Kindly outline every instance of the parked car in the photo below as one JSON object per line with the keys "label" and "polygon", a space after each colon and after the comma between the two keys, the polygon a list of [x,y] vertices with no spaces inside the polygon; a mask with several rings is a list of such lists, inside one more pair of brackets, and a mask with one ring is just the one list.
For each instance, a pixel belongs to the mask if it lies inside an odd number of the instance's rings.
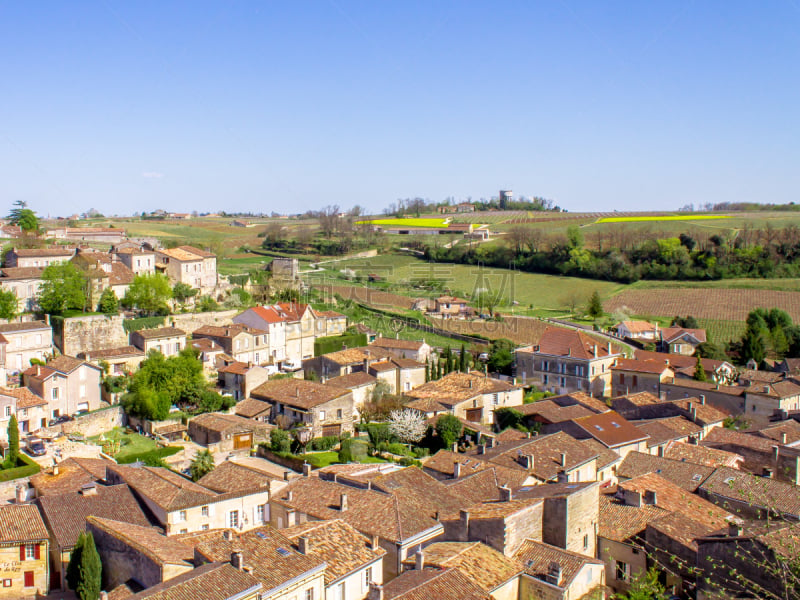
{"label": "parked car", "polygon": [[60,416],[50,420],[48,423],[48,427],[52,427],[57,425],[68,421],[72,418],[67,415],[62,415]]}
{"label": "parked car", "polygon": [[303,366],[299,363],[291,360],[283,361],[282,371],[287,372],[294,372],[299,371]]}
{"label": "parked car", "polygon": [[46,450],[43,441],[39,438],[32,438],[27,438],[25,449],[30,456],[42,456],[46,454]]}

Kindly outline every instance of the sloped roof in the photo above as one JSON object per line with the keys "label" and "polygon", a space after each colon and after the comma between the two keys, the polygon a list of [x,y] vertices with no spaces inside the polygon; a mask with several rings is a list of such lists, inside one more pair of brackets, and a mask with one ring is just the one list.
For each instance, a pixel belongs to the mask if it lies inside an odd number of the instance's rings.
{"label": "sloped roof", "polygon": [[554,356],[569,356],[575,358],[589,360],[595,357],[595,347],[599,358],[619,354],[620,347],[615,348],[609,342],[596,339],[579,330],[548,326],[543,333],[538,345],[534,347],[534,352]]}
{"label": "sloped roof", "polygon": [[612,494],[601,494],[599,506],[598,535],[607,539],[619,542],[627,542],[644,532],[649,522],[670,512],[650,504],[643,504],[639,506],[629,505],[618,499]]}
{"label": "sloped roof", "polygon": [[134,332],[133,333],[139,336],[143,339],[157,339],[180,336],[185,338],[186,332],[180,329],[173,327],[162,327],[160,328],[139,330]]}
{"label": "sloped roof", "polygon": [[759,477],[746,472],[726,467],[719,467],[701,484],[701,489],[705,492],[747,503],[752,506],[761,507],[775,512],[788,514],[796,517],[800,516],[800,495],[796,486],[771,478]]}
{"label": "sloped roof", "polygon": [[113,463],[106,459],[71,457],[58,463],[58,474],[54,474],[54,469],[40,472],[30,477],[30,483],[36,490],[37,496],[72,493],[78,492],[84,484],[105,480],[106,466]]}
{"label": "sloped roof", "polygon": [[662,340],[666,343],[671,343],[681,338],[691,338],[699,343],[703,343],[707,341],[705,329],[693,329],[677,327],[662,328]]}
{"label": "sloped roof", "polygon": [[743,457],[737,454],[714,448],[695,444],[689,444],[684,442],[672,441],[667,444],[664,451],[664,457],[676,460],[713,467],[726,466],[736,468],[737,464],[743,460]]}
{"label": "sloped roof", "polygon": [[251,397],[272,402],[277,402],[306,410],[310,409],[350,393],[348,390],[311,381],[293,378],[291,379],[277,379],[268,381],[260,385],[251,391]]}
{"label": "sloped roof", "polygon": [[46,540],[49,535],[41,516],[35,505],[29,504],[12,505],[0,505],[0,542],[5,544],[35,542]]}
{"label": "sloped roof", "polygon": [[263,471],[256,470],[231,461],[224,461],[218,465],[210,472],[199,479],[197,483],[206,488],[219,493],[248,491],[252,490],[259,491],[269,488],[270,482],[280,479]]}
{"label": "sloped roof", "polygon": [[437,380],[426,383],[416,388],[406,392],[406,396],[415,399],[432,399],[450,407],[480,395],[491,393],[496,393],[514,390],[520,388],[500,380],[472,373],[452,372]]}
{"label": "sloped roof", "polygon": [[421,570],[412,570],[406,571],[383,586],[384,600],[492,600],[492,596],[480,588],[458,569],[446,569],[429,568]]}
{"label": "sloped roof", "polygon": [[590,435],[611,449],[647,440],[648,435],[636,427],[620,415],[614,411],[607,412],[588,416],[576,419],[573,422]]}
{"label": "sloped roof", "polygon": [[696,491],[700,486],[715,470],[711,467],[690,463],[679,460],[675,460],[639,452],[629,452],[617,469],[617,474],[621,479],[632,478],[648,473],[655,473],[677,485],[687,491],[692,492]]}
{"label": "sloped roof", "polygon": [[419,351],[425,343],[424,341],[419,341],[396,339],[381,337],[377,337],[370,346],[404,350]]}
{"label": "sloped roof", "polygon": [[611,368],[614,371],[621,371],[651,374],[661,374],[666,371],[671,372],[670,367],[665,364],[654,361],[619,358]]}
{"label": "sloped roof", "polygon": [[513,557],[524,567],[525,573],[539,580],[545,580],[551,564],[556,563],[560,566],[563,580],[562,589],[568,588],[576,576],[585,565],[603,565],[602,561],[586,557],[586,556],[531,539],[525,539]]}
{"label": "sloped roof", "polygon": [[336,387],[348,389],[351,389],[377,383],[377,378],[363,371],[360,371],[332,378],[327,380],[326,384]]}
{"label": "sloped roof", "polygon": [[253,398],[248,398],[237,403],[234,409],[236,414],[245,418],[253,418],[267,411],[272,411],[272,405],[267,402]]}
{"label": "sloped roof", "polygon": [[192,547],[164,534],[160,529],[107,519],[90,515],[85,518],[87,522],[161,565],[172,564],[191,566],[194,553]]}
{"label": "sloped roof", "polygon": [[166,468],[123,465],[108,466],[108,471],[117,473],[137,493],[149,499],[155,504],[168,512],[206,504],[215,500],[216,494],[210,490],[193,482]]}
{"label": "sloped roof", "polygon": [[[262,585],[253,575],[235,568],[228,562],[213,562],[204,565],[151,587],[129,597],[129,600],[191,600],[199,598],[206,600],[229,600],[243,595],[247,592],[254,593],[261,589]],[[229,554],[226,560],[231,559]]]}

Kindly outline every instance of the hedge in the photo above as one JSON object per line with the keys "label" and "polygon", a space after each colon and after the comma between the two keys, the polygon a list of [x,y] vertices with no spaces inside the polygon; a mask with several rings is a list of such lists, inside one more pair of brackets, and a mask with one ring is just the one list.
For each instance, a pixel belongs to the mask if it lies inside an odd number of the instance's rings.
{"label": "hedge", "polygon": [[153,316],[151,317],[143,317],[123,320],[123,329],[128,333],[145,329],[150,329],[159,327],[163,325],[166,319],[166,316]]}
{"label": "hedge", "polygon": [[181,451],[183,447],[177,446],[167,446],[165,447],[161,447],[154,450],[128,455],[118,461],[121,464],[130,464],[140,460],[143,462],[148,459],[163,458],[173,455]]}
{"label": "hedge", "polygon": [[30,476],[38,473],[41,469],[40,465],[32,459],[24,454],[20,453],[19,458],[19,462],[24,463],[24,466],[18,466],[13,468],[0,470],[0,482],[10,481],[11,480]]}
{"label": "hedge", "polygon": [[314,344],[315,356],[317,356],[341,350],[345,346],[349,348],[367,346],[367,341],[366,334],[360,333],[353,333],[336,336],[322,337],[315,340]]}

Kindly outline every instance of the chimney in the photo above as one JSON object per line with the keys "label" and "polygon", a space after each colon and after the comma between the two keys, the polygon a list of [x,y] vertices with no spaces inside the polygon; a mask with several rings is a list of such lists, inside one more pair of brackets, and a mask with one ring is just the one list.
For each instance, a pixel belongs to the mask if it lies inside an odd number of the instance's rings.
{"label": "chimney", "polygon": [[557,476],[557,482],[560,483],[568,483],[569,481],[568,475],[564,469],[558,471]]}
{"label": "chimney", "polygon": [[83,484],[80,489],[80,494],[84,496],[93,496],[97,494],[97,488],[95,482],[90,482],[92,483]]}
{"label": "chimney", "polygon": [[458,461],[454,461],[453,468],[453,478],[456,479],[460,478],[461,472],[461,465]]}
{"label": "chimney", "polygon": [[377,535],[373,534],[370,538],[369,547],[373,550],[377,550],[379,547],[379,538]]}
{"label": "chimney", "polygon": [[557,562],[553,561],[549,565],[547,574],[545,578],[546,582],[559,587],[562,585],[562,568]]}
{"label": "chimney", "polygon": [[529,455],[519,455],[519,461],[521,465],[528,470],[532,470],[535,464],[533,455],[527,454]]}
{"label": "chimney", "polygon": [[344,512],[348,510],[348,501],[347,494],[345,493],[341,493],[340,496],[340,512]]}
{"label": "chimney", "polygon": [[593,346],[593,354],[594,358],[597,358],[598,356],[598,351],[597,346],[595,343]]}
{"label": "chimney", "polygon": [[25,502],[27,498],[27,487],[22,484],[18,484],[15,489],[15,498],[17,504],[21,504]]}
{"label": "chimney", "polygon": [[490,449],[494,447],[495,443],[495,438],[486,436],[488,437],[486,437],[485,447]]}
{"label": "chimney", "polygon": [[691,402],[690,404],[691,408],[690,409],[690,413],[692,422],[697,422],[697,408],[691,405]]}
{"label": "chimney", "polygon": [[300,397],[300,392],[299,387],[300,386],[296,387],[295,397],[298,398]]}
{"label": "chimney", "polygon": [[706,399],[705,395],[699,395],[700,403],[701,405],[705,405],[706,403]]}
{"label": "chimney", "polygon": [[[58,465],[54,465],[53,467],[52,474],[54,476],[58,476],[59,474],[59,469]],[[783,435],[785,440],[785,432]],[[785,442],[786,441],[782,442],[785,443]]]}
{"label": "chimney", "polygon": [[660,457],[664,457],[664,454],[665,450],[663,445],[660,445],[658,448],[658,456]]}
{"label": "chimney", "polygon": [[286,496],[286,500],[289,501],[293,501],[293,492],[292,490],[288,490]]}
{"label": "chimney", "polygon": [[773,476],[773,469],[769,467],[763,467],[762,472],[762,477],[767,478],[772,478]]}
{"label": "chimney", "polygon": [[300,536],[298,539],[298,550],[300,554],[306,555],[310,552],[310,539],[306,536]]}
{"label": "chimney", "polygon": [[787,434],[786,432],[782,432],[781,435],[781,444],[784,444],[784,446],[787,442]]}
{"label": "chimney", "polygon": [[766,386],[763,386],[763,392],[767,394],[770,392],[770,387],[768,385],[764,385]]}
{"label": "chimney", "polygon": [[385,597],[384,594],[383,586],[374,582],[369,582],[369,591],[366,600],[384,600]]}
{"label": "chimney", "polygon": [[560,462],[559,464],[563,467],[567,466],[566,465],[566,453],[562,452],[560,454]]}
{"label": "chimney", "polygon": [[424,557],[424,553],[422,550],[418,550],[415,554],[415,570],[420,571],[424,569],[425,561]]}
{"label": "chimney", "polygon": [[742,535],[743,531],[742,525],[736,521],[730,521],[728,527],[728,535],[732,537],[739,537]]}
{"label": "chimney", "polygon": [[99,600],[108,600],[108,593],[105,591],[101,591],[99,595]]}
{"label": "chimney", "polygon": [[508,502],[512,500],[512,490],[507,486],[502,486],[498,488],[500,495],[500,500],[504,502]]}
{"label": "chimney", "polygon": [[454,453],[458,452],[458,444],[457,442],[453,442],[452,448],[452,452],[454,452]]}
{"label": "chimney", "polygon": [[36,369],[36,375],[37,377],[41,375],[41,370],[40,365],[37,364]]}
{"label": "chimney", "polygon": [[469,511],[462,509],[459,513],[460,522],[465,533],[469,530],[469,522],[470,518]]}
{"label": "chimney", "polygon": [[237,549],[231,552],[230,561],[233,567],[240,571],[244,569],[243,559],[243,555],[242,551]]}
{"label": "chimney", "polygon": [[779,446],[773,446],[773,459],[777,461],[779,456]]}
{"label": "chimney", "polygon": [[[478,455],[482,455],[485,454],[486,449],[486,445],[482,444],[479,444],[477,447],[477,451]],[[784,436],[785,438],[785,433]]]}
{"label": "chimney", "polygon": [[473,387],[473,381],[471,380],[469,380],[469,389],[472,389]]}
{"label": "chimney", "polygon": [[308,462],[304,462],[302,466],[302,475],[305,477],[310,477],[311,473],[311,466]]}
{"label": "chimney", "polygon": [[289,481],[290,479],[291,472],[287,470],[283,472],[283,480],[285,481]]}

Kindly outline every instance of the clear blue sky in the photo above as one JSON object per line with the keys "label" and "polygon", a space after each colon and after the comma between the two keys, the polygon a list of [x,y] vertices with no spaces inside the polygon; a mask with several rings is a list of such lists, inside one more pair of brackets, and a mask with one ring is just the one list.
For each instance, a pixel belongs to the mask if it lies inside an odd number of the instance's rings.
{"label": "clear blue sky", "polygon": [[25,2],[0,2],[0,200],[4,206],[22,198],[42,214],[64,215],[94,207],[110,214],[163,208],[186,211],[240,210],[297,212],[330,204],[361,205],[377,211],[398,198],[490,197],[502,188],[550,198],[570,210],[675,209],[687,203],[730,201],[796,202],[800,169],[800,1],[753,2],[586,2],[348,1],[154,2]]}

